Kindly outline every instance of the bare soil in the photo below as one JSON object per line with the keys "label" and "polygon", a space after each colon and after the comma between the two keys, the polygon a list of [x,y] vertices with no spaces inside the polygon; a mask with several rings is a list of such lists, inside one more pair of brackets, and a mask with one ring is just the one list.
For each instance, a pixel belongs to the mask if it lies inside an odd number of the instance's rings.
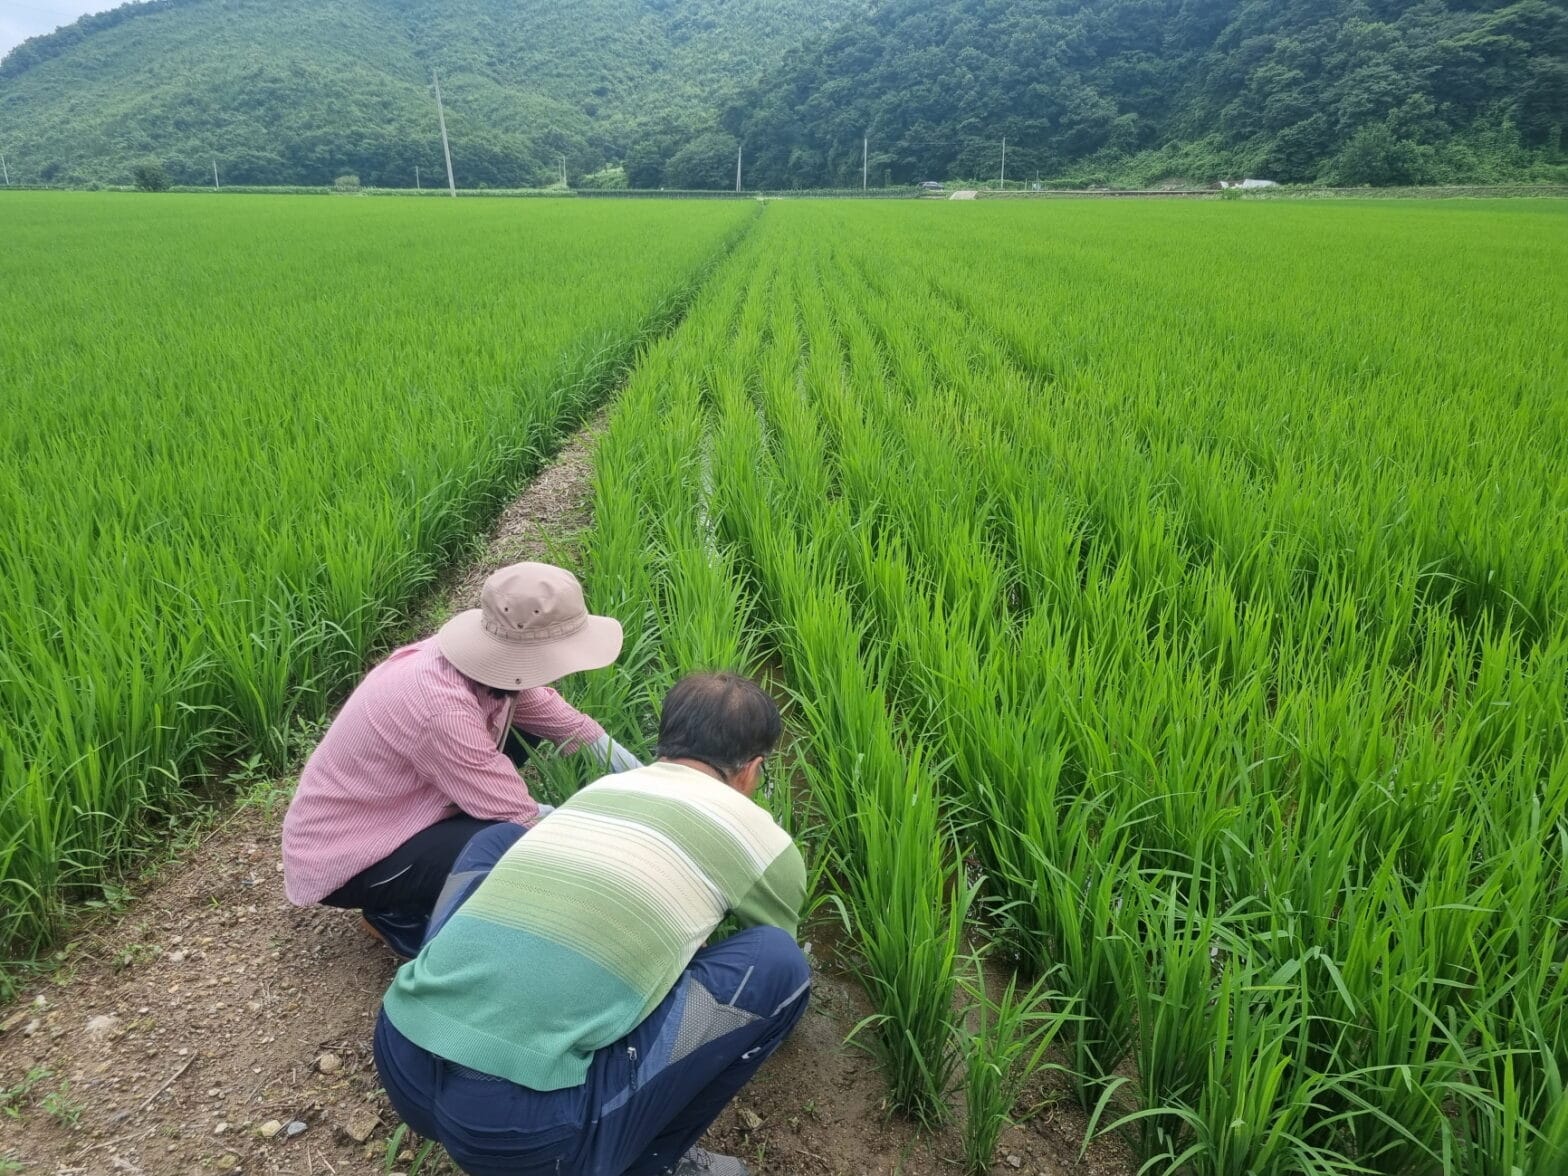
{"label": "bare soil", "polygon": [[[283,894],[279,831],[290,783],[274,782],[241,801],[184,859],[159,873],[121,913],[84,926],[66,947],[64,968],[0,1014],[0,1173],[98,1174],[231,1173],[328,1176],[368,1173],[451,1173],[450,1163],[403,1130],[380,1089],[370,1053],[370,1026],[397,962],[347,911],[291,908]],[[844,1038],[869,1010],[863,992],[828,960],[819,959],[811,1006],[799,1029],[713,1127],[707,1146],[747,1158],[758,1176],[932,1176],[957,1172],[955,1130],[930,1136],[887,1114],[874,1061]],[[592,446],[602,427],[602,416],[583,429],[498,520],[482,557],[443,583],[425,621],[471,604],[487,571],[520,559],[568,559],[590,518]],[[1119,1176],[1133,1169],[1120,1145],[1097,1143],[1080,1162],[1083,1116],[1064,1101],[1004,1135],[995,1172]]]}

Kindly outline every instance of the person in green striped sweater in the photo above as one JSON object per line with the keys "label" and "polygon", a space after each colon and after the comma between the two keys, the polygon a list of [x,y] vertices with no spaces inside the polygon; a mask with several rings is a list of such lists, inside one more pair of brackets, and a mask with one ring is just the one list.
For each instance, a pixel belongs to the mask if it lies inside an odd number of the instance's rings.
{"label": "person in green striped sweater", "polygon": [[[469,1176],[655,1176],[747,1176],[743,1162],[695,1146],[705,1129],[788,1035],[806,1008],[812,973],[795,937],[807,886],[803,859],[789,835],[753,799],[782,730],[778,708],[754,682],[720,672],[686,677],[669,692],[662,707],[657,763],[589,784],[526,834],[518,825],[495,825],[474,837],[455,863],[418,956],[398,970],[374,1031],[376,1064],[391,1103],[415,1132],[439,1142]],[[741,929],[720,943],[706,943],[727,917]]]}

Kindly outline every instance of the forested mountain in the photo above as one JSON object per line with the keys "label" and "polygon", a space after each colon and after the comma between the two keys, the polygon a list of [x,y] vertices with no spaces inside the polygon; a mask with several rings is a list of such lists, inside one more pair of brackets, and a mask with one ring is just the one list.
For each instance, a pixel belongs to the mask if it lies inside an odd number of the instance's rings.
{"label": "forested mountain", "polygon": [[563,155],[572,176],[621,159],[655,115],[659,127],[709,128],[725,98],[836,17],[854,9],[853,0],[153,0],[121,7],[17,47],[0,64],[0,146],[21,181],[126,183],[135,162],[162,161],[177,183],[210,180],[213,158],[232,183],[322,184],[351,171],[367,183],[413,186],[415,164],[430,178],[443,166],[429,72],[440,70],[459,182],[467,186],[549,183]]}
{"label": "forested mountain", "polygon": [[888,0],[798,51],[727,112],[726,129],[746,140],[753,181],[763,185],[860,183],[863,133],[871,136],[871,175],[896,181],[998,174],[1003,135],[1009,139],[1010,175],[1151,181],[1176,176],[1201,180],[1250,174],[1291,181],[1329,180],[1350,183],[1466,182],[1548,175],[1568,178],[1562,131],[1568,119],[1568,6],[1557,0]]}
{"label": "forested mountain", "polygon": [[411,185],[416,165],[434,180],[442,167],[429,71],[441,70],[459,180],[465,187],[548,183],[564,158],[572,179],[618,163],[636,187],[724,187],[732,183],[736,147],[745,142],[748,188],[859,185],[863,134],[869,135],[872,183],[996,175],[1006,135],[1011,176],[1130,182],[1257,175],[1283,180],[1391,183],[1568,178],[1568,4],[1563,0],[194,0],[153,0],[116,9],[18,47],[0,65],[0,147],[23,182],[126,182],[134,163],[161,161],[178,182],[209,179],[214,158],[229,183],[323,184],[348,171],[375,185]]}

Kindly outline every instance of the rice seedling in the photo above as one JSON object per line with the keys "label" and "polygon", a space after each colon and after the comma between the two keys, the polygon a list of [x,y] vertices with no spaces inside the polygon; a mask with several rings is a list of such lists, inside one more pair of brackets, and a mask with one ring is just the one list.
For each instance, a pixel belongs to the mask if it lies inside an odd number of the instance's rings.
{"label": "rice seedling", "polygon": [[971,1023],[961,1030],[964,1071],[965,1119],[963,1133],[963,1166],[971,1176],[983,1176],[991,1171],[1001,1132],[1012,1123],[1020,1100],[1030,1079],[1047,1066],[1045,1059],[1059,1032],[1072,1018],[1071,1004],[1049,988],[1050,977],[1042,977],[1026,990],[1021,990],[1016,976],[1009,977],[998,995],[992,996],[987,985],[985,959],[978,955],[969,957],[970,973],[960,984],[971,1003]]}

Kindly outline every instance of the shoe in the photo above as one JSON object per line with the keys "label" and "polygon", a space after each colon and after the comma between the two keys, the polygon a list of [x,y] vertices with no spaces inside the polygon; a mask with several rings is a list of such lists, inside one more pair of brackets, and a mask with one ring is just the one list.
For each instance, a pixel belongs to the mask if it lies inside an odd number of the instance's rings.
{"label": "shoe", "polygon": [[361,913],[359,924],[361,931],[380,943],[384,946],[389,946],[384,935]]}
{"label": "shoe", "polygon": [[669,1172],[670,1176],[751,1176],[749,1168],[738,1158],[716,1154],[694,1145]]}
{"label": "shoe", "polygon": [[385,911],[366,911],[361,913],[361,928],[368,934],[383,944],[404,962],[418,955],[427,925],[427,919],[419,916],[411,916]]}

